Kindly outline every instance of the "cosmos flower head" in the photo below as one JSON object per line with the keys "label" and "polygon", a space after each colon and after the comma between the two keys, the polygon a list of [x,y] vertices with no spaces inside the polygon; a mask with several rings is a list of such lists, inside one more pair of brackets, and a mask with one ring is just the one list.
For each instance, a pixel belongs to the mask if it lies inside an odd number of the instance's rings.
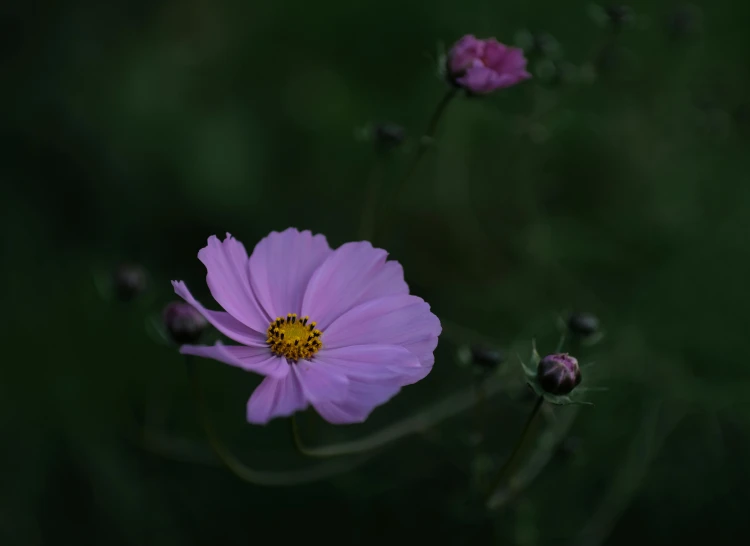
{"label": "cosmos flower head", "polygon": [[392,398],[405,386],[423,379],[431,372],[441,324],[424,300],[410,294],[399,263],[387,260],[387,253],[366,242],[351,242],[332,250],[324,236],[290,228],[282,232],[273,232],[259,242],[249,256],[241,243],[228,234],[223,242],[213,235],[197,255],[207,270],[207,283],[211,294],[224,311],[208,310],[195,299],[182,281],[173,281],[175,292],[198,311],[215,327],[238,345],[182,345],[180,353],[217,360],[266,377],[247,401],[247,418],[250,423],[264,424],[274,418],[287,416],[311,406],[326,420],[335,424],[363,422],[375,408]]}
{"label": "cosmos flower head", "polygon": [[505,45],[493,38],[485,39],[478,39],[472,35],[466,35],[456,42],[449,52],[446,59],[446,74],[449,81],[454,85],[463,89],[472,94],[479,95],[487,94],[497,90],[515,85],[530,78],[531,74],[526,69],[527,62],[522,49]]}

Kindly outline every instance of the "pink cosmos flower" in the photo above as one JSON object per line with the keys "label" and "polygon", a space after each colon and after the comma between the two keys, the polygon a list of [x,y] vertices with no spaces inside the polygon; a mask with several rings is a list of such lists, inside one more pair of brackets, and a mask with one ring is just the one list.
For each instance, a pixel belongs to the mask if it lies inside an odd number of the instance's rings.
{"label": "pink cosmos flower", "polygon": [[173,281],[175,292],[196,309],[223,334],[240,344],[230,346],[219,343],[212,346],[182,345],[180,353],[213,359],[266,376],[247,402],[247,418],[250,423],[263,424],[276,417],[288,416],[311,405],[326,420],[335,424],[362,422],[377,407],[396,395],[403,386],[417,382],[429,374],[434,362],[433,354],[441,329],[440,321],[421,298],[410,295],[400,264],[386,260],[388,254],[366,242],[350,242],[332,251],[324,236],[290,228],[280,233],[273,232],[259,242],[249,257],[243,245],[228,234],[223,242],[213,235],[197,255],[207,268],[207,283],[213,297],[225,311],[209,311],[194,299],[183,282]]}
{"label": "pink cosmos flower", "polygon": [[459,40],[448,53],[447,60],[447,71],[450,81],[456,85],[474,94],[486,94],[499,89],[512,86],[532,77],[526,70],[527,61],[521,49],[504,45],[493,38],[482,40],[476,38],[472,35],[466,35]]}

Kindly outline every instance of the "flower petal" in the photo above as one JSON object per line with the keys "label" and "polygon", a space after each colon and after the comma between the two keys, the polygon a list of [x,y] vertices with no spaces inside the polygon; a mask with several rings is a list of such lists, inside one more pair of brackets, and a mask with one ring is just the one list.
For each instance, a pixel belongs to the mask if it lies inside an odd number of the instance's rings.
{"label": "flower petal", "polygon": [[485,40],[485,46],[482,57],[483,65],[498,72],[502,72],[504,67],[504,62],[507,56],[513,48],[511,48],[493,38]]}
{"label": "flower petal", "polygon": [[203,315],[218,331],[239,343],[250,346],[267,347],[265,340],[265,335],[260,333],[244,324],[228,313],[219,311],[213,311],[205,309],[190,293],[184,282],[180,281],[171,281],[177,295],[181,297]]}
{"label": "flower petal", "polygon": [[318,323],[318,328],[323,330],[342,314],[359,304],[372,299],[395,294],[408,294],[408,287],[403,278],[403,271],[400,265],[386,263],[387,253],[381,249],[376,249],[368,242],[354,242],[345,244],[334,251],[317,269],[312,275],[303,298],[302,313]]}
{"label": "flower petal", "polygon": [[229,313],[238,320],[254,330],[262,333],[266,331],[271,319],[261,308],[253,293],[248,275],[248,257],[244,246],[227,233],[226,238],[222,243],[216,236],[209,237],[207,245],[199,251],[198,256],[207,269],[207,283],[214,299]]}
{"label": "flower petal", "polygon": [[364,303],[352,309],[340,317],[328,327],[321,338],[324,348],[333,349],[340,347],[374,344],[400,345],[412,351],[419,359],[423,366],[431,367],[434,360],[432,354],[437,344],[437,338],[442,330],[439,319],[430,311],[430,306],[420,298],[412,295],[401,295],[381,298]]}
{"label": "flower petal", "polygon": [[448,68],[452,75],[458,75],[471,66],[474,60],[482,56],[485,46],[483,40],[478,40],[474,35],[466,35],[456,42],[449,52],[448,57]]}
{"label": "flower petal", "polygon": [[504,55],[496,67],[495,67],[499,73],[512,74],[518,76],[527,74],[526,70],[527,62],[522,49],[518,48],[507,48]]}
{"label": "flower petal", "polygon": [[334,424],[342,424],[361,423],[365,421],[375,408],[383,404],[395,396],[400,391],[399,387],[384,385],[372,385],[358,381],[350,381],[350,398],[343,402],[331,402],[318,404],[314,406],[317,412],[328,422]]}
{"label": "flower petal", "polygon": [[401,386],[403,377],[410,377],[421,370],[421,366],[416,355],[403,347],[396,345],[376,345],[370,344],[344,347],[335,349],[323,348],[311,363],[313,367],[330,368],[350,379],[354,379],[374,384],[389,384]]}
{"label": "flower petal", "polygon": [[498,89],[509,87],[521,82],[531,77],[529,73],[524,70],[509,73],[497,72],[492,69],[484,67],[478,67],[469,69],[464,76],[457,79],[457,83],[476,94],[486,94]]}
{"label": "flower petal", "polygon": [[290,373],[283,378],[266,377],[254,391],[247,403],[247,421],[254,424],[266,424],[273,418],[290,416],[296,412],[306,409],[308,405],[298,378],[296,374]]}
{"label": "flower petal", "polygon": [[431,312],[428,304],[416,296],[405,296],[393,296],[370,301],[351,310],[335,321],[324,333],[322,338],[324,350],[334,350],[339,347],[356,346],[375,343],[402,346],[418,357],[421,369],[410,374],[411,380],[402,382],[402,386],[419,381],[428,375],[434,363],[434,353],[441,330],[439,319]]}
{"label": "flower petal", "polygon": [[216,360],[242,369],[263,375],[278,378],[284,378],[289,372],[290,367],[285,359],[271,353],[267,347],[224,346],[221,342],[217,342],[214,346],[184,345],[180,347],[180,354],[192,355]]}
{"label": "flower petal", "polygon": [[346,376],[333,366],[322,366],[317,362],[301,360],[296,364],[291,366],[301,386],[305,399],[314,404],[319,402],[342,401],[346,399],[348,395],[349,382]]}
{"label": "flower petal", "polygon": [[413,382],[417,382],[425,378],[430,372],[434,364],[435,359],[434,355],[434,351],[438,343],[438,336],[433,336],[422,340],[403,344],[403,347],[419,358],[421,368],[421,372],[416,372],[413,376]]}
{"label": "flower petal", "polygon": [[498,88],[496,81],[500,76],[492,69],[485,67],[472,67],[461,77],[456,80],[459,84],[473,93],[478,94],[483,94],[488,93]]}
{"label": "flower petal", "polygon": [[313,406],[324,419],[334,424],[356,423],[364,421],[375,408],[389,400],[398,393],[402,385],[413,382],[413,375],[423,373],[417,357],[402,347],[383,345],[363,345],[320,351],[311,365],[322,368],[329,367],[337,370],[349,379],[347,396],[344,400],[314,401]]}
{"label": "flower petal", "polygon": [[251,280],[254,292],[262,306],[271,319],[291,313],[301,314],[302,301],[307,284],[316,268],[333,252],[323,235],[312,235],[310,231],[300,232],[296,229],[290,228],[282,232],[272,232],[258,243],[249,259]]}

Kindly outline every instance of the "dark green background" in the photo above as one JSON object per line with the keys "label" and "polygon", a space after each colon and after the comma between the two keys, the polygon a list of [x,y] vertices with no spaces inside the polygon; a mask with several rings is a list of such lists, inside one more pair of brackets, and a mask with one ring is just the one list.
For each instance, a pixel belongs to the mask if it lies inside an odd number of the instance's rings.
{"label": "dark green background", "polygon": [[[227,0],[29,1],[0,6],[0,196],[3,354],[0,384],[0,543],[4,545],[71,544],[414,544],[674,544],[698,541],[735,545],[748,532],[748,310],[750,306],[750,190],[747,152],[750,133],[749,6],[737,0],[716,0],[702,5],[701,32],[671,40],[664,23],[677,4],[651,1],[631,2],[637,18],[618,33],[593,21],[585,1],[536,0],[247,2]],[[570,309],[588,309],[601,317],[607,336],[586,358],[597,360],[595,382],[611,389],[591,396],[596,405],[582,409],[571,433],[579,443],[571,457],[556,457],[529,490],[499,514],[485,515],[472,501],[471,475],[478,454],[468,443],[474,424],[471,412],[393,446],[359,468],[326,482],[277,490],[244,484],[222,468],[171,461],[140,448],[132,439],[132,412],[156,411],[160,427],[202,445],[180,356],[152,340],[143,324],[173,298],[169,279],[185,279],[203,301],[209,301],[197,252],[209,235],[230,232],[250,247],[268,232],[294,226],[326,234],[332,246],[356,238],[375,155],[372,144],[354,138],[358,128],[384,119],[406,126],[409,141],[382,160],[383,195],[389,196],[446,85],[435,76],[437,50],[467,32],[510,42],[524,28],[553,34],[578,77],[595,71],[599,77],[549,82],[533,58],[534,80],[483,99],[458,99],[443,117],[437,142],[400,200],[381,202],[377,242],[403,263],[412,291],[428,300],[440,319],[489,337],[502,347],[527,351],[532,335],[548,351],[555,347],[555,316]],[[311,464],[294,453],[283,420],[262,428],[244,423],[244,405],[258,378],[207,360],[200,365],[216,426],[243,460],[260,468],[283,469]],[[433,373],[357,426],[335,428],[305,415],[309,442],[361,437],[473,382],[470,371],[456,365],[455,348],[470,337],[446,327]],[[514,443],[530,405],[515,390],[488,404],[486,454],[499,464]],[[128,306],[101,298],[92,280],[124,260],[142,263],[151,273],[150,291]]]}

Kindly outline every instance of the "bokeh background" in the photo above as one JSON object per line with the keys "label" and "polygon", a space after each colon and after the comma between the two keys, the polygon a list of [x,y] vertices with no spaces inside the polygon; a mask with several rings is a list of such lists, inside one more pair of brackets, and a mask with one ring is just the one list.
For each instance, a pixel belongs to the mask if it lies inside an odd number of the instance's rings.
{"label": "bokeh background", "polygon": [[[750,436],[746,346],[750,300],[750,190],[747,153],[750,134],[750,5],[732,0],[691,4],[633,0],[614,23],[602,9],[579,0],[345,1],[129,0],[56,2],[29,0],[0,6],[0,195],[3,356],[0,386],[0,544],[231,545],[259,543],[600,545],[705,543],[735,544],[748,534]],[[373,239],[403,264],[412,291],[428,300],[445,325],[432,375],[375,412],[365,425],[333,428],[309,413],[303,416],[305,438],[316,444],[363,437],[477,383],[477,372],[455,357],[462,345],[482,341],[506,350],[506,390],[488,399],[481,412],[467,411],[408,437],[327,479],[285,488],[245,484],[216,463],[198,426],[183,362],[174,348],[160,344],[156,324],[164,305],[174,299],[169,279],[185,279],[203,301],[210,301],[196,254],[209,235],[230,232],[250,247],[270,231],[293,226],[326,234],[332,245],[359,238],[370,183],[380,188]],[[476,500],[477,491],[509,453],[532,404],[521,383],[516,351],[527,359],[532,336],[549,352],[559,336],[557,317],[575,309],[597,314],[607,335],[580,358],[596,361],[592,380],[610,391],[588,395],[594,407],[557,409],[545,426],[554,431],[564,422],[559,444],[539,443],[551,456],[533,481],[500,509],[487,513]],[[534,80],[481,99],[459,98],[449,106],[432,147],[402,194],[394,193],[431,113],[448,88],[435,74],[439,51],[467,32],[527,46]],[[259,378],[214,362],[198,363],[214,425],[242,461],[258,469],[281,471],[317,465],[294,452],[284,420],[260,428],[244,422],[245,402]],[[108,297],[108,278],[124,262],[142,265],[149,273],[148,290],[129,304]],[[404,127],[406,139],[388,152],[379,151],[367,127],[386,120]]]}

